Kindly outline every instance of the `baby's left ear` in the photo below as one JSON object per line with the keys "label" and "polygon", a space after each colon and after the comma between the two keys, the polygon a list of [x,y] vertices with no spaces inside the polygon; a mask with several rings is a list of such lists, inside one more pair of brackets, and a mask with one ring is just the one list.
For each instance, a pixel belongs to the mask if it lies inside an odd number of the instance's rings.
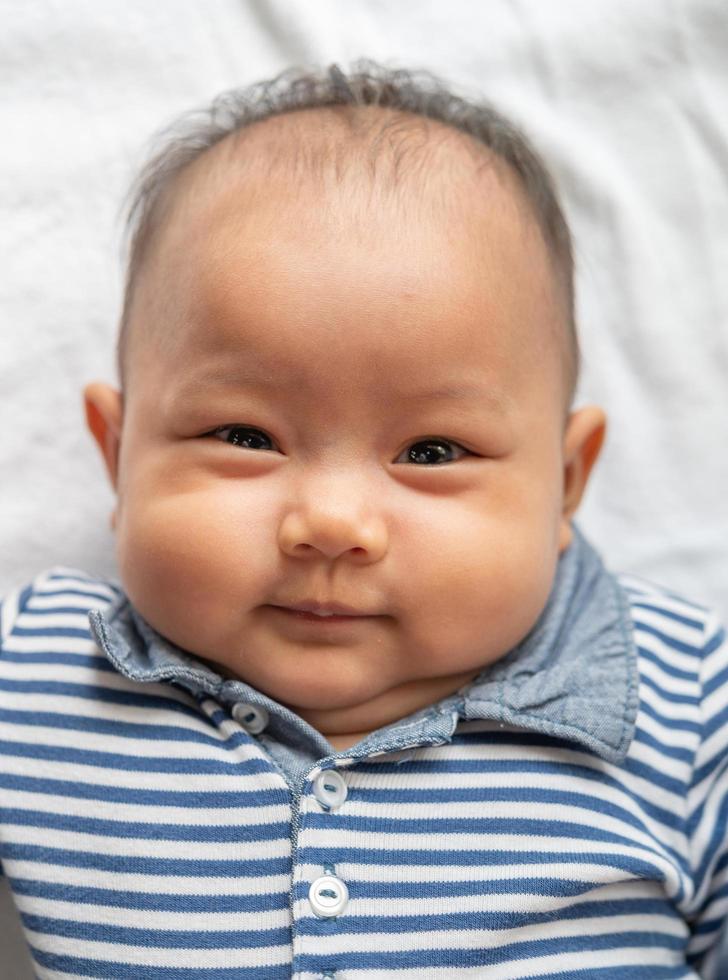
{"label": "baby's left ear", "polygon": [[560,532],[559,552],[563,551],[570,544],[572,537],[571,520],[579,505],[586,487],[592,468],[598,457],[604,441],[606,429],[606,417],[604,412],[596,406],[587,406],[571,414],[567,424],[563,445],[564,477],[562,516]]}

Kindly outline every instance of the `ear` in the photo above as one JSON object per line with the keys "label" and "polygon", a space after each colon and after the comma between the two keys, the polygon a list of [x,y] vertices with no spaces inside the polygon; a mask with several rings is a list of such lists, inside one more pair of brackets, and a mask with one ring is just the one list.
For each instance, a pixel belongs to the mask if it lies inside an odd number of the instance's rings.
{"label": "ear", "polygon": [[603,411],[595,406],[588,406],[571,414],[568,421],[564,438],[564,481],[561,525],[560,529],[559,552],[564,551],[572,541],[571,520],[581,501],[593,466],[599,455],[604,441],[606,430],[606,417]]}
{"label": "ear", "polygon": [[[123,405],[121,392],[104,383],[95,382],[86,386],[83,391],[85,414],[88,428],[99,448],[113,489],[118,490],[118,467],[123,415]],[[111,527],[116,528],[116,508],[111,516]]]}

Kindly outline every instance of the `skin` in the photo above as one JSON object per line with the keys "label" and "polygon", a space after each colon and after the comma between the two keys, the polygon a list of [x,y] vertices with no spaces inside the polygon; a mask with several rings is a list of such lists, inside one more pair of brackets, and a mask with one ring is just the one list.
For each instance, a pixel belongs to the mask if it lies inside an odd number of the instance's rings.
{"label": "skin", "polygon": [[[557,338],[563,309],[541,234],[510,184],[491,172],[476,172],[470,156],[449,146],[449,169],[396,196],[351,179],[323,187],[255,166],[226,188],[193,169],[184,181],[196,184],[195,204],[183,192],[145,266],[135,303],[129,389],[124,393],[99,381],[84,389],[87,422],[103,456],[117,499],[113,517],[120,577],[130,599],[154,628],[228,677],[239,677],[291,708],[326,736],[336,749],[457,691],[527,635],[546,604],[559,555],[571,542],[571,522],[604,439],[605,415],[593,405],[564,416],[564,356]],[[310,600],[343,602],[366,614],[346,623],[309,622],[279,608]],[[453,172],[464,192],[452,198]]]}

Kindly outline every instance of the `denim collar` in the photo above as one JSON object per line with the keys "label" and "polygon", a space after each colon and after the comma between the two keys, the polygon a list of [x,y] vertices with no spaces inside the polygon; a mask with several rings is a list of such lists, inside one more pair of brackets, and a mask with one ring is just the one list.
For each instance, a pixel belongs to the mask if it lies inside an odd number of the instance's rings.
{"label": "denim collar", "polygon": [[270,714],[272,738],[299,746],[306,742],[311,755],[361,757],[402,748],[449,741],[459,721],[488,720],[580,744],[611,763],[623,761],[633,737],[638,703],[637,659],[628,604],[623,589],[576,527],[571,544],[560,557],[550,597],[538,621],[523,641],[461,690],[433,706],[373,733],[348,752],[333,753],[327,740],[292,711],[243,682],[223,678],[204,663],[157,633],[122,594],[104,614],[97,610],[89,612],[90,629],[99,646],[119,672],[137,682],[175,682],[190,691],[199,699],[209,695],[228,707],[241,701],[265,707]]}

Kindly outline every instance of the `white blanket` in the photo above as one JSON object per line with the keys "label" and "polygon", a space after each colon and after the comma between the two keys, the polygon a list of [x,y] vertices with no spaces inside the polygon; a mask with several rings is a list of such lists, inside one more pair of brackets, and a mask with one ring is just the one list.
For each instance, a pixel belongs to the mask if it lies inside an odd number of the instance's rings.
{"label": "white blanket", "polygon": [[728,169],[728,14],[723,0],[493,0],[247,0],[122,0],[18,3],[0,0],[0,113],[2,192],[0,203],[0,382],[2,414],[0,433],[0,592],[57,562],[102,574],[116,574],[109,514],[113,500],[98,454],[84,428],[80,388],[95,377],[114,381],[112,351],[121,294],[119,203],[151,133],[187,108],[205,105],[218,91],[269,76],[293,63],[348,63],[361,56],[434,70],[470,93],[490,99],[523,124],[554,169],[577,242],[579,314],[585,363],[578,403],[598,402],[610,415],[608,442],[581,513],[581,525],[614,567],[646,576],[728,612],[728,200],[725,175]]}

